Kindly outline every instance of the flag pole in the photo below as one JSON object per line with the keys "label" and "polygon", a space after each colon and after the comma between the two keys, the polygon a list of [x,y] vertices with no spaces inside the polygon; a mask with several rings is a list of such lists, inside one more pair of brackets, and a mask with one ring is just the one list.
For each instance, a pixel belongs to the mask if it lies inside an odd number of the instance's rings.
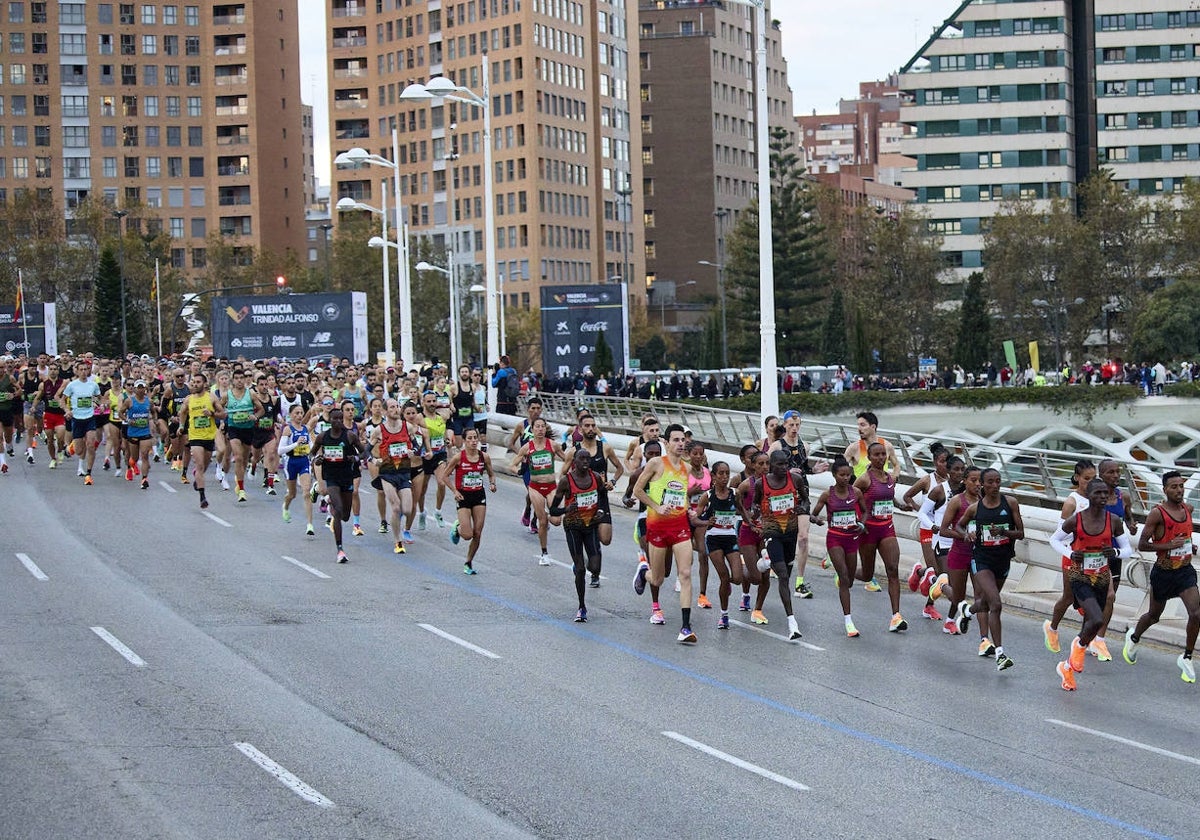
{"label": "flag pole", "polygon": [[31,347],[29,343],[28,330],[28,319],[26,313],[28,307],[25,301],[23,291],[23,273],[21,269],[18,269],[18,299],[20,303],[19,314],[22,322],[26,360],[30,358]]}
{"label": "flag pole", "polygon": [[159,260],[155,259],[154,293],[157,309],[158,339],[158,356],[161,360],[163,354],[162,339],[162,322],[161,299]]}

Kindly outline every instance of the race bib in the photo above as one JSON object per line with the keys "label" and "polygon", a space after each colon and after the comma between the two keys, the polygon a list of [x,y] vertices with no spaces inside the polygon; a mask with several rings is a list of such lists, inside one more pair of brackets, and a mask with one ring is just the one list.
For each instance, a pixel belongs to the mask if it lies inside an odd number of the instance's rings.
{"label": "race bib", "polygon": [[484,485],[483,474],[477,471],[471,471],[463,474],[462,483],[463,490],[482,490]]}
{"label": "race bib", "polygon": [[325,461],[334,463],[344,461],[345,457],[344,444],[326,445],[323,450]]}
{"label": "race bib", "polygon": [[230,422],[236,425],[244,425],[251,421],[252,417],[252,412],[244,410],[237,410],[230,416]]}
{"label": "race bib", "polygon": [[781,514],[791,513],[794,509],[795,505],[795,500],[792,494],[771,496],[769,500],[769,508],[772,513]]}
{"label": "race bib", "polygon": [[148,428],[149,424],[149,417],[135,417],[126,419],[130,427],[139,429],[144,428]]}
{"label": "race bib", "polygon": [[872,516],[877,519],[892,519],[894,511],[894,500],[889,499],[885,500],[874,500],[872,507]]}
{"label": "race bib", "polygon": [[273,427],[273,420],[269,415],[264,415],[258,422],[258,427],[264,429],[269,429]]}
{"label": "race bib", "polygon": [[985,525],[981,525],[979,531],[981,544],[984,546],[997,546],[1006,544],[1010,541],[1006,534],[999,526]]}
{"label": "race bib", "polygon": [[544,470],[548,468],[552,465],[553,456],[551,452],[544,450],[540,450],[531,454],[530,459],[531,468],[538,470]]}
{"label": "race bib", "polygon": [[194,428],[199,429],[206,429],[211,427],[212,423],[211,418],[204,416],[197,416],[194,420]]}
{"label": "race bib", "polygon": [[80,409],[91,408],[93,404],[93,401],[91,397],[80,397],[75,399],[75,406]]}
{"label": "race bib", "polygon": [[585,491],[581,491],[576,496],[576,503],[579,508],[593,508],[598,506],[598,491],[595,489]]}
{"label": "race bib", "polygon": [[465,407],[459,407],[457,411],[457,415],[461,418],[467,418],[471,417],[473,413],[473,409],[469,406]]}
{"label": "race bib", "polygon": [[309,443],[297,443],[292,451],[292,455],[299,457],[307,456],[310,451]]}
{"label": "race bib", "polygon": [[722,512],[716,514],[715,520],[716,526],[722,529],[733,529],[739,520],[739,515],[735,512]]}
{"label": "race bib", "polygon": [[702,491],[701,493],[696,493],[689,496],[689,505],[693,508],[697,506],[699,502],[703,495]]}
{"label": "race bib", "polygon": [[401,460],[409,457],[409,447],[407,442],[401,441],[393,442],[388,445],[388,456],[394,460]]}
{"label": "race bib", "polygon": [[843,530],[853,530],[857,529],[858,520],[855,511],[839,511],[832,513],[830,521],[831,526]]}
{"label": "race bib", "polygon": [[441,451],[444,447],[445,439],[444,435],[432,435],[430,438],[430,447],[434,452]]}
{"label": "race bib", "polygon": [[1186,560],[1192,556],[1192,546],[1190,542],[1176,548],[1169,549],[1167,553],[1168,557],[1181,560]]}
{"label": "race bib", "polygon": [[1103,552],[1086,552],[1083,556],[1082,565],[1083,571],[1087,574],[1097,574],[1108,566],[1108,560]]}
{"label": "race bib", "polygon": [[684,487],[677,482],[672,482],[663,490],[662,503],[665,507],[680,509],[685,508],[686,504],[686,493]]}

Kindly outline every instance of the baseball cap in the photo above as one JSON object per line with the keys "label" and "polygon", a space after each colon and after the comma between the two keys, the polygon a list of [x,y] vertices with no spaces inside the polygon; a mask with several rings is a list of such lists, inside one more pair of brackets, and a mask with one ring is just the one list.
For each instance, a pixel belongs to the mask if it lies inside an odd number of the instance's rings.
{"label": "baseball cap", "polygon": [[782,418],[784,420],[792,419],[793,418],[800,419],[801,417],[800,413],[795,410],[788,410],[783,413]]}
{"label": "baseball cap", "polygon": [[140,387],[146,387],[147,383],[143,379],[139,379],[135,381],[134,386],[135,388]]}

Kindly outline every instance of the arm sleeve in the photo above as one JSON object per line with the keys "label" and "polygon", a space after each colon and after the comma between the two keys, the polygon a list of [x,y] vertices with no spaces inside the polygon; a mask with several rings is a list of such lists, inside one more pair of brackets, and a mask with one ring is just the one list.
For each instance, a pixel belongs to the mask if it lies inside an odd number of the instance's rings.
{"label": "arm sleeve", "polygon": [[1115,542],[1117,550],[1117,556],[1121,559],[1129,559],[1134,556],[1134,550],[1128,533],[1124,532],[1116,538]]}
{"label": "arm sleeve", "polygon": [[288,454],[296,447],[296,442],[289,434],[285,434],[280,440],[277,449],[278,453],[282,455]]}
{"label": "arm sleeve", "polygon": [[1055,532],[1050,538],[1049,543],[1061,556],[1069,557],[1072,552],[1072,537],[1064,531],[1060,525]]}
{"label": "arm sleeve", "polygon": [[934,502],[926,495],[918,511],[917,517],[921,528],[928,530],[933,530],[936,524],[932,519],[935,508]]}

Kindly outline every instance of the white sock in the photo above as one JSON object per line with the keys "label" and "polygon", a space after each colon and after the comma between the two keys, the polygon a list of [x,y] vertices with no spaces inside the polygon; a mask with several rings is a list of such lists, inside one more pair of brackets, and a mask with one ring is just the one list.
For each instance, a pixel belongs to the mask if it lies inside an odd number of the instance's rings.
{"label": "white sock", "polygon": [[1003,655],[1004,651],[1003,646],[998,646],[1000,647],[997,647],[995,652],[997,656],[998,657]]}
{"label": "white sock", "polygon": [[851,615],[848,614],[844,616],[844,622],[846,627],[849,628],[853,623]]}

